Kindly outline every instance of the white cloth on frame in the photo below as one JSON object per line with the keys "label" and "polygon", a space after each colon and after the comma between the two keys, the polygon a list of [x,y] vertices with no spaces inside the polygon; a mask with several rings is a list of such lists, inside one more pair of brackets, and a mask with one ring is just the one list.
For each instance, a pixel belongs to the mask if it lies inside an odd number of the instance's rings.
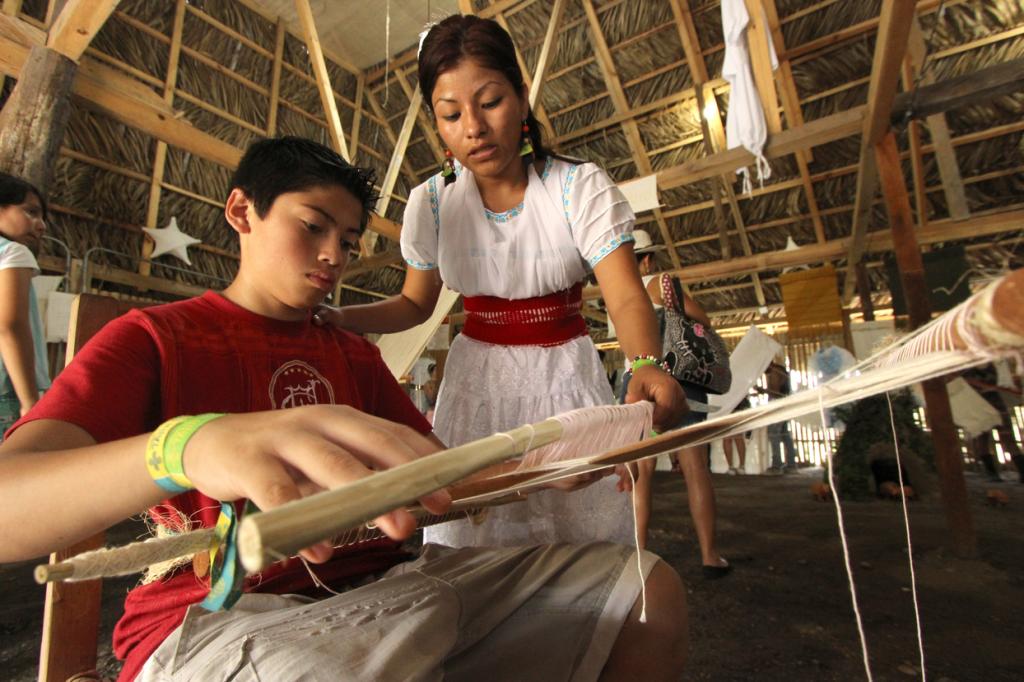
{"label": "white cloth on frame", "polygon": [[[624,243],[632,241],[634,215],[624,197],[605,173],[593,164],[576,164],[550,159],[539,176],[532,166],[528,171],[528,186],[522,204],[501,214],[485,210],[471,172],[459,166],[457,182],[446,186],[438,175],[413,190],[406,208],[401,240],[403,256],[412,268],[438,269],[445,284],[464,295],[490,295],[514,300],[550,294],[570,287],[584,278],[588,269]],[[459,335],[451,344],[435,412],[434,432],[451,447],[576,408],[612,403],[615,399],[591,338],[581,337],[557,346],[506,346],[484,343]],[[453,546],[493,545],[497,546],[603,540],[632,545],[633,529],[629,495],[617,493],[613,478],[607,478],[573,494],[550,490],[532,494],[523,502],[491,508],[481,522],[458,521],[426,528],[424,541]]]}
{"label": "white cloth on frame", "polygon": [[709,405],[718,407],[716,416],[731,413],[749,392],[751,388],[764,373],[771,361],[782,347],[779,343],[752,324],[730,355],[730,367],[732,374],[732,382],[729,390],[725,395],[708,395]]}
{"label": "white cloth on frame", "polygon": [[971,438],[990,430],[1002,423],[1001,413],[991,405],[973,388],[963,379],[958,377],[947,384],[950,403],[954,423],[963,429],[966,436]]}
{"label": "white cloth on frame", "polygon": [[[731,84],[726,125],[727,149],[742,146],[755,156],[755,164],[761,184],[771,176],[771,169],[763,154],[763,148],[767,139],[767,128],[765,116],[753,75],[750,56],[746,40],[746,31],[750,18],[744,0],[722,0],[721,5],[725,52],[721,76]],[[743,177],[743,192],[749,194],[752,190],[749,168],[743,167],[736,172]],[[767,37],[773,72],[779,66],[770,33]],[[765,28],[767,35],[767,21],[763,21]]]}

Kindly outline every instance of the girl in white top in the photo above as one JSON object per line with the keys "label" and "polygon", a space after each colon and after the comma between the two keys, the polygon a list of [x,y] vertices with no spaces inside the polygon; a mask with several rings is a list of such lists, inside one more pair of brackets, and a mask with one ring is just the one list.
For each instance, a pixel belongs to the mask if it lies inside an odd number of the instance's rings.
{"label": "girl in white top", "polygon": [[[660,357],[661,344],[651,304],[640,280],[631,248],[634,214],[614,183],[596,165],[555,158],[543,148],[509,35],[493,21],[455,15],[434,26],[421,44],[419,79],[450,155],[443,171],[412,191],[404,214],[401,247],[408,266],[402,294],[378,303],[348,307],[328,314],[335,324],[360,332],[396,332],[423,322],[432,314],[442,283],[466,296],[467,324],[450,349],[435,414],[435,434],[450,447],[575,408],[613,403],[612,391],[579,311],[580,284],[592,267],[628,357]],[[482,523],[460,521],[426,529],[426,540],[451,545],[508,545],[605,540],[631,544],[633,535],[629,495],[617,494],[614,479],[605,479],[570,495],[556,489],[530,495],[527,501],[491,509]],[[637,364],[628,400],[654,400],[656,426],[670,426],[686,409],[678,383],[651,361]],[[589,478],[560,485],[570,490],[591,482]]]}
{"label": "girl in white top", "polygon": [[45,339],[31,279],[40,273],[36,259],[45,227],[45,204],[39,191],[25,180],[0,172],[0,442],[6,429],[29,410],[50,385]]}

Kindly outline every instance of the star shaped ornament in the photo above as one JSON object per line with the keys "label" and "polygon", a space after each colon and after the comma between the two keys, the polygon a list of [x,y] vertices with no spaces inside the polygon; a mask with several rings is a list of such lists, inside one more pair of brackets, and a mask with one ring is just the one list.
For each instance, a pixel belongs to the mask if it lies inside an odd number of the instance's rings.
{"label": "star shaped ornament", "polygon": [[176,217],[172,216],[167,226],[163,229],[153,228],[142,228],[155,241],[155,248],[150,256],[151,260],[168,253],[190,265],[191,263],[187,250],[190,245],[200,244],[202,241],[180,231],[176,221]]}

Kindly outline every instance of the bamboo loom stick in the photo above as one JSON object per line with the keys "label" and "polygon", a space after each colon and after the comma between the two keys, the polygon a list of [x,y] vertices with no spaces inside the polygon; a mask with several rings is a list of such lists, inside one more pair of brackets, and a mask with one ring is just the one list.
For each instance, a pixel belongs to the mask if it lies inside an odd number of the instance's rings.
{"label": "bamboo loom stick", "polygon": [[239,525],[238,538],[239,558],[247,571],[256,572],[281,559],[336,533],[365,523],[385,513],[414,502],[417,498],[446,486],[490,466],[537,447],[557,441],[562,435],[564,429],[558,420],[550,418],[533,425],[519,427],[503,434],[497,434],[377,473],[345,486],[306,497],[268,511],[245,516]]}
{"label": "bamboo loom stick", "polygon": [[[206,528],[165,537],[153,538],[119,547],[105,548],[83,553],[61,562],[39,565],[35,568],[34,576],[38,585],[50,582],[74,582],[143,572],[154,564],[175,560],[209,550],[214,541],[214,528]],[[482,512],[487,508],[525,500],[521,495],[507,495],[471,505],[455,501],[446,513],[439,515],[432,514],[421,507],[410,508],[419,528],[474,516]],[[336,548],[387,537],[383,532],[370,524],[348,529],[331,540]]]}

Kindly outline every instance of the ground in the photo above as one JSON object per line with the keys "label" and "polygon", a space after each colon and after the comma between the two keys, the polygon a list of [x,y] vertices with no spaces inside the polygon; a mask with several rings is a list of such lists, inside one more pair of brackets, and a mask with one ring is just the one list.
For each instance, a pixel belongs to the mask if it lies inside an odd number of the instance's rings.
{"label": "ground", "polygon": [[[779,477],[715,475],[721,550],[736,565],[733,574],[716,581],[704,581],[680,475],[658,472],[651,546],[681,573],[688,589],[691,641],[687,680],[865,680],[865,676],[833,505],[812,500],[809,484],[820,477],[819,469]],[[1024,487],[1015,483],[991,484],[968,472],[971,511],[978,538],[978,556],[973,559],[956,558],[951,551],[942,507],[936,498],[911,502],[910,516],[928,679],[949,682],[1019,680],[1024,666],[1024,647],[1018,647],[1024,624]],[[902,517],[898,503],[874,500],[842,505],[862,618],[874,680],[910,680],[921,675]],[[35,679],[44,590],[31,581],[31,564],[0,566],[0,677],[17,682]],[[124,592],[134,579],[106,581],[107,622],[102,641],[107,642]],[[1006,508],[986,505],[986,490],[1000,487],[1011,500]],[[137,527],[118,528],[119,537],[128,540]]]}

